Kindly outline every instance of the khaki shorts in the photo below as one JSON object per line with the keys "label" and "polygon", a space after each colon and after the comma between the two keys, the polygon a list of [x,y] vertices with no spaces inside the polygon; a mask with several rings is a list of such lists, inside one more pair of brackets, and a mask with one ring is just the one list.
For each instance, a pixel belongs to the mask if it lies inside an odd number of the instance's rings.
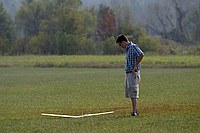
{"label": "khaki shorts", "polygon": [[139,89],[140,75],[140,71],[136,72],[135,72],[134,76],[132,73],[126,73],[125,82],[125,97],[128,98],[133,98],[138,99],[139,97]]}

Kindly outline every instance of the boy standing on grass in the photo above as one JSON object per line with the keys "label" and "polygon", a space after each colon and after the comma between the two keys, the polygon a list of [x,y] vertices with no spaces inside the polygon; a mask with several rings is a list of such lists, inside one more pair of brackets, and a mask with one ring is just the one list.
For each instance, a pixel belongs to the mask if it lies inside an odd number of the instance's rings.
{"label": "boy standing on grass", "polygon": [[131,42],[129,42],[128,38],[124,35],[119,35],[116,40],[116,44],[117,42],[121,48],[126,49],[126,61],[125,70],[126,74],[125,83],[125,96],[126,98],[130,98],[132,103],[132,111],[131,115],[134,116],[138,116],[139,114],[137,110],[137,100],[139,97],[139,90],[140,72],[140,63],[142,60],[144,56],[144,54],[140,48],[135,44]]}

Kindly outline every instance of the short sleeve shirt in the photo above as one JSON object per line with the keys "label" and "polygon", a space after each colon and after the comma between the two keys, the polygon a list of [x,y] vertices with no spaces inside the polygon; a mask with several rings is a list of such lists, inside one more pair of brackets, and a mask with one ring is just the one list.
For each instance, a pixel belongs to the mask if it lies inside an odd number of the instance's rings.
{"label": "short sleeve shirt", "polygon": [[[127,45],[126,50],[126,62],[125,71],[127,72],[131,72],[133,69],[137,61],[137,58],[142,54],[143,54],[142,50],[135,44],[131,42]],[[140,70],[140,64],[138,64],[137,69]]]}

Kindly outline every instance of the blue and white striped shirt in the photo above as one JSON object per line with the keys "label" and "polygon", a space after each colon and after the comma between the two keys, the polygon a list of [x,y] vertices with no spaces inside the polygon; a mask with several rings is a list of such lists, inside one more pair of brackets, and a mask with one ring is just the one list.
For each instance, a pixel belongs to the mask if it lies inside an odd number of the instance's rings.
{"label": "blue and white striped shirt", "polygon": [[[135,63],[136,65],[137,59],[141,54],[143,54],[142,50],[135,44],[134,44],[131,42],[127,45],[126,50],[126,63],[125,70],[126,72],[130,72],[133,70]],[[140,70],[140,64],[138,64],[137,69]]]}

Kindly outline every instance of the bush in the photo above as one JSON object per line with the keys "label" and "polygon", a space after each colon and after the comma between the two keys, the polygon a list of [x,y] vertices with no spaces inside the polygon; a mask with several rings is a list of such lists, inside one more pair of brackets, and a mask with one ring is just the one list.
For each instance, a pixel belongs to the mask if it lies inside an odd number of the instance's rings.
{"label": "bush", "polygon": [[96,51],[94,41],[88,38],[87,39],[84,35],[80,35],[64,34],[57,34],[56,37],[56,42],[59,56],[60,55],[65,55],[63,54],[67,55],[80,54],[78,55],[83,54],[94,54]]}
{"label": "bush", "polygon": [[7,50],[7,48],[5,47],[7,47],[6,43],[7,44],[5,40],[7,39],[0,37],[0,54],[3,55],[4,55]]}
{"label": "bush", "polygon": [[10,50],[11,55],[20,55],[27,54],[26,49],[25,48],[28,43],[30,39],[29,37],[17,37],[14,41],[11,47],[11,52]]}
{"label": "bush", "polygon": [[96,52],[95,42],[91,39],[87,38],[83,36],[82,35],[79,39],[80,47],[77,52],[77,54],[80,54],[78,55],[83,54],[85,55],[86,54],[95,54]]}
{"label": "bush", "polygon": [[106,55],[111,55],[118,54],[122,53],[122,51],[119,47],[115,42],[115,38],[113,37],[111,37],[107,39],[100,44],[103,45],[103,54]]}
{"label": "bush", "polygon": [[55,52],[55,48],[54,41],[52,37],[50,37],[50,34],[47,34],[43,32],[39,32],[38,35],[32,37],[28,44],[27,48],[26,48],[28,53],[31,54],[37,54],[42,55],[53,54]]}
{"label": "bush", "polygon": [[199,43],[196,47],[196,54],[200,55],[200,45]]}
{"label": "bush", "polygon": [[152,37],[145,34],[143,34],[139,37],[138,41],[138,45],[144,52],[148,51],[149,52],[158,52],[159,48],[160,50],[160,45],[159,41],[156,37]]}

